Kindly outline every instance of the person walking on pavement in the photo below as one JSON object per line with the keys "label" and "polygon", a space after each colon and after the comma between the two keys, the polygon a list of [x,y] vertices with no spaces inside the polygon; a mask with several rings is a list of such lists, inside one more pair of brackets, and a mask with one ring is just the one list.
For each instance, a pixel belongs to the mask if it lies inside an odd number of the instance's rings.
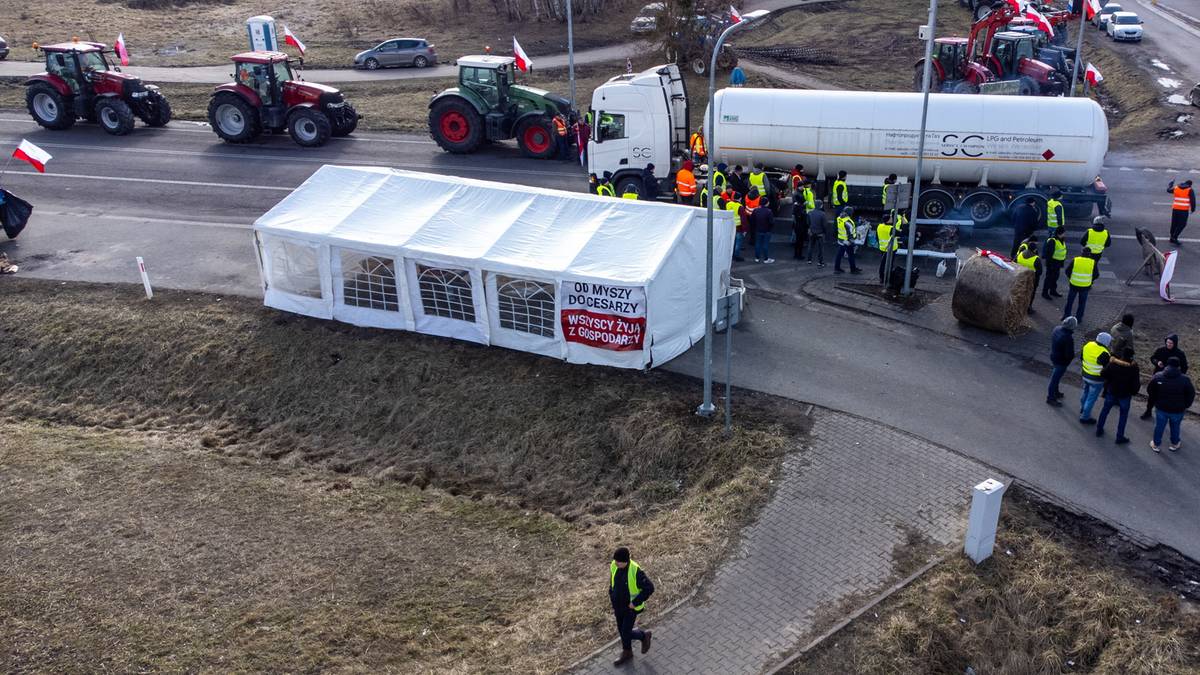
{"label": "person walking on pavement", "polygon": [[1157,406],[1155,427],[1150,447],[1155,453],[1160,452],[1163,431],[1169,424],[1170,430],[1170,451],[1177,452],[1181,446],[1180,427],[1185,413],[1195,400],[1195,389],[1189,377],[1181,372],[1181,364],[1177,357],[1169,357],[1163,370],[1152,378],[1147,388],[1148,395],[1153,397]]}
{"label": "person walking on pavement", "polygon": [[1089,292],[1094,282],[1099,276],[1099,271],[1096,259],[1087,250],[1081,255],[1076,257],[1068,263],[1066,270],[1069,288],[1063,318],[1071,315],[1075,300],[1079,300],[1078,310],[1074,315],[1078,320],[1082,321]]}
{"label": "person walking on pavement", "polygon": [[1061,407],[1064,393],[1060,391],[1060,382],[1066,371],[1075,357],[1075,350],[1074,331],[1078,324],[1077,320],[1072,315],[1062,320],[1052,333],[1051,340],[1050,360],[1053,367],[1047,392],[1046,404],[1056,407]]}
{"label": "person walking on pavement", "polygon": [[697,183],[693,171],[694,163],[690,160],[685,160],[676,175],[676,201],[681,204],[688,205],[693,205],[697,188]]}
{"label": "person walking on pavement", "polygon": [[764,203],[754,209],[750,217],[752,226],[755,231],[755,262],[760,262],[764,264],[771,264],[776,261],[771,257],[769,248],[774,220],[774,214],[769,205]]}
{"label": "person walking on pavement", "polygon": [[1081,352],[1083,388],[1080,404],[1081,409],[1079,419],[1080,423],[1086,425],[1095,424],[1096,420],[1091,415],[1094,406],[1104,386],[1104,381],[1102,376],[1103,368],[1110,360],[1110,354],[1108,348],[1112,336],[1104,331],[1097,335],[1096,339],[1085,344]]}
{"label": "person walking on pavement", "polygon": [[655,175],[655,167],[653,163],[650,163],[643,169],[641,177],[642,183],[641,199],[649,201],[657,201],[659,193],[659,185],[658,180]]}
{"label": "person walking on pavement", "polygon": [[807,262],[812,265],[815,252],[819,267],[824,267],[823,256],[823,245],[826,229],[826,217],[823,200],[814,200],[814,207],[808,211],[808,232],[809,236]]}
{"label": "person walking on pavement", "polygon": [[1099,260],[1105,249],[1111,245],[1112,241],[1110,234],[1106,228],[1104,216],[1097,216],[1093,221],[1092,227],[1086,230],[1081,240],[1084,249],[1093,254],[1096,259]]}
{"label": "person walking on pavement", "polygon": [[1065,227],[1059,225],[1047,239],[1042,249],[1042,261],[1045,272],[1042,290],[1042,297],[1048,301],[1053,297],[1063,297],[1057,290],[1058,280],[1066,261],[1067,253],[1067,246],[1065,242]]}
{"label": "person walking on pavement", "polygon": [[1125,347],[1134,347],[1135,343],[1134,336],[1132,328],[1134,324],[1134,316],[1129,313],[1124,313],[1119,322],[1113,325],[1109,332],[1112,336],[1113,340],[1110,346],[1110,352],[1114,355],[1118,355],[1123,354]]}
{"label": "person walking on pavement", "polygon": [[1027,314],[1034,314],[1033,304],[1042,275],[1042,262],[1038,254],[1037,236],[1031,235],[1018,247],[1016,262],[1020,265],[1034,271],[1035,275],[1035,280],[1030,292]]}
{"label": "person walking on pavement", "polygon": [[841,268],[841,262],[844,257],[848,258],[851,274],[858,274],[863,273],[856,264],[854,254],[854,242],[856,238],[855,223],[853,216],[854,212],[853,207],[846,206],[836,221],[836,231],[838,239],[838,249],[834,263],[834,270],[837,275],[845,272]]}
{"label": "person walking on pavement", "polygon": [[1115,444],[1127,444],[1130,439],[1124,435],[1132,398],[1140,388],[1140,371],[1135,361],[1133,347],[1127,346],[1120,352],[1120,356],[1113,355],[1102,369],[1102,378],[1105,384],[1104,403],[1097,421],[1096,437],[1104,436],[1104,427],[1110,411],[1113,407],[1117,407],[1119,412],[1115,440]]}
{"label": "person walking on pavement", "polygon": [[[1186,355],[1180,348],[1178,334],[1169,334],[1164,340],[1164,345],[1156,349],[1150,357],[1153,374],[1157,374],[1164,370],[1169,358],[1176,358],[1179,362],[1180,372],[1186,374],[1188,370],[1188,361]],[[1147,406],[1140,418],[1145,420],[1150,418],[1155,404],[1152,394],[1148,388],[1147,395]]]}
{"label": "person walking on pavement", "polygon": [[1024,203],[1018,205],[1014,208],[1011,216],[1014,232],[1010,258],[1015,260],[1018,248],[1035,230],[1038,223],[1035,197],[1028,197]]}
{"label": "person walking on pavement", "polygon": [[1192,180],[1184,181],[1177,187],[1173,180],[1169,183],[1168,192],[1173,195],[1172,210],[1172,217],[1170,229],[1170,242],[1179,246],[1179,237],[1187,225],[1189,213],[1194,213],[1196,209],[1196,197]]}
{"label": "person walking on pavement", "polygon": [[846,180],[847,175],[847,171],[839,171],[836,179],[833,183],[831,199],[835,217],[841,216],[843,210],[848,206],[848,188]]}
{"label": "person walking on pavement", "polygon": [[637,617],[644,611],[646,602],[654,592],[654,585],[636,561],[632,561],[627,547],[621,547],[616,550],[610,563],[610,599],[614,613],[622,646],[622,653],[614,662],[614,666],[619,666],[633,659],[632,641],[637,640],[641,643],[641,653],[645,654],[651,649],[652,631],[636,628]]}

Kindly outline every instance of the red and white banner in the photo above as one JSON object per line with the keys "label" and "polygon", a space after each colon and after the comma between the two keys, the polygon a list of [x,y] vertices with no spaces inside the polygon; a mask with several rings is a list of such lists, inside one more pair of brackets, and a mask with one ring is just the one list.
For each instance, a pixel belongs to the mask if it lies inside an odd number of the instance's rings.
{"label": "red and white banner", "polygon": [[597,348],[618,351],[634,351],[643,349],[646,329],[646,299],[644,287],[628,287],[576,281],[563,281],[560,286],[560,316],[562,332],[565,340]]}
{"label": "red and white banner", "polygon": [[1095,87],[1104,79],[1099,69],[1089,62],[1086,67],[1085,74],[1085,78],[1090,86]]}
{"label": "red and white banner", "polygon": [[1040,30],[1046,33],[1049,37],[1053,37],[1055,32],[1052,25],[1049,20],[1034,7],[1031,5],[1025,6],[1024,16],[1034,22]]}
{"label": "red and white banner", "polygon": [[130,62],[126,44],[122,33],[120,33],[114,45],[114,49],[119,58],[121,66],[128,66]]}
{"label": "red and white banner", "polygon": [[294,46],[300,53],[302,57],[306,50],[304,43],[284,24],[283,28],[284,32],[284,39],[285,43]]}
{"label": "red and white banner", "polygon": [[1019,13],[1023,13],[1025,9],[1025,3],[1018,0],[1006,0],[1006,2],[1011,8],[1014,12]]}
{"label": "red and white banner", "polygon": [[39,172],[44,173],[45,169],[45,164],[53,157],[48,153],[29,141],[22,139],[17,149],[13,152],[12,157],[25,161],[32,165]]}
{"label": "red and white banner", "polygon": [[515,64],[517,68],[524,72],[529,72],[533,66],[532,62],[521,47],[514,35],[513,40],[513,53],[516,60]]}
{"label": "red and white banner", "polygon": [[735,24],[741,22],[742,18],[740,14],[736,8],[731,5],[730,8],[730,14],[731,22]]}
{"label": "red and white banner", "polygon": [[1165,253],[1163,270],[1160,278],[1159,289],[1160,297],[1167,302],[1174,302],[1173,298],[1171,297],[1169,285],[1173,277],[1178,256],[1178,250],[1173,250]]}
{"label": "red and white banner", "polygon": [[1089,20],[1093,19],[1096,14],[1100,11],[1101,7],[1099,0],[1084,0],[1085,19]]}

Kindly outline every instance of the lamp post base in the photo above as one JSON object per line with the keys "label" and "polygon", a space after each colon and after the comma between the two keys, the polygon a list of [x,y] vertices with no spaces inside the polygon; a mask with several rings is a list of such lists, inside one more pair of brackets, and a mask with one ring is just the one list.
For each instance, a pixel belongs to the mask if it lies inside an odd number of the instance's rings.
{"label": "lamp post base", "polygon": [[696,414],[702,417],[710,418],[716,413],[716,406],[712,403],[708,403],[706,404],[702,404],[696,408]]}

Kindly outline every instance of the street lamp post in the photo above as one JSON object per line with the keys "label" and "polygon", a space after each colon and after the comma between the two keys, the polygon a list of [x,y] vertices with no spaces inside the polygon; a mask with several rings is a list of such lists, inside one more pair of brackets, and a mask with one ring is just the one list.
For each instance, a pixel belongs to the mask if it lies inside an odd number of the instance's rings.
{"label": "street lamp post", "polygon": [[568,58],[570,89],[570,107],[573,111],[575,107],[576,89],[576,85],[574,64],[573,41],[573,23],[572,8],[573,0],[565,0],[567,24],[568,50]]}
{"label": "street lamp post", "polygon": [[1082,61],[1082,45],[1086,21],[1086,16],[1087,12],[1086,8],[1087,0],[1084,0],[1083,6],[1080,7],[1080,22],[1078,28],[1077,45],[1072,75],[1071,86],[1068,96],[1074,97],[1078,75]]}
{"label": "street lamp post", "polygon": [[914,256],[913,252],[916,242],[917,224],[922,174],[929,101],[932,52],[936,34],[937,0],[930,0],[928,28],[922,82],[923,99],[922,112],[916,162],[916,172],[910,209],[909,227],[904,281],[901,295],[908,296],[912,293],[911,280]]}
{"label": "street lamp post", "polygon": [[[704,375],[703,403],[697,409],[697,414],[706,417],[711,417],[715,411],[712,396],[713,383],[712,356],[714,335],[713,320],[714,305],[713,276],[714,252],[714,209],[715,195],[710,181],[707,205],[706,271],[705,298]],[[709,154],[709,177],[715,170],[715,77],[718,57],[725,39],[734,31],[751,25],[760,21],[769,14],[769,10],[756,10],[743,16],[741,21],[731,24],[722,31],[715,42],[709,66],[707,139],[705,144]],[[727,325],[725,330],[732,330]]]}

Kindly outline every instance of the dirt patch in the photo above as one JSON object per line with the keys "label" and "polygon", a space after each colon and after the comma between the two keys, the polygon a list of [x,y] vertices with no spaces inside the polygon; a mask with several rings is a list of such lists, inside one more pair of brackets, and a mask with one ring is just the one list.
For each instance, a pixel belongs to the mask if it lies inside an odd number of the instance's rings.
{"label": "dirt patch", "polygon": [[[1170,551],[1141,549],[1106,526],[1032,499],[1015,489],[1006,498],[995,556],[978,567],[957,554],[801,659],[784,672],[795,674],[843,672],[870,673],[1048,673],[1071,672],[1169,673],[1195,672],[1200,665],[1200,618],[1192,589],[1200,580],[1200,567]],[[1165,584],[1157,569],[1166,559],[1175,570]]]}
{"label": "dirt patch", "polygon": [[1157,348],[1161,347],[1166,336],[1172,334],[1179,335],[1180,347],[1188,358],[1189,366],[1200,361],[1200,328],[1200,306],[1158,303],[1126,305],[1121,313],[1102,323],[1103,328],[1090,332],[1080,338],[1084,341],[1094,339],[1101,329],[1106,331],[1113,325],[1120,322],[1121,314],[1130,313],[1134,316],[1134,343],[1135,355],[1142,370],[1143,379],[1147,379],[1154,371],[1149,365],[1149,358]]}
{"label": "dirt patch", "polygon": [[860,284],[854,283],[837,283],[836,288],[853,293],[884,301],[905,310],[915,311],[940,298],[943,294],[914,288],[912,294],[908,296],[903,296],[891,290],[878,284],[864,283]]}

